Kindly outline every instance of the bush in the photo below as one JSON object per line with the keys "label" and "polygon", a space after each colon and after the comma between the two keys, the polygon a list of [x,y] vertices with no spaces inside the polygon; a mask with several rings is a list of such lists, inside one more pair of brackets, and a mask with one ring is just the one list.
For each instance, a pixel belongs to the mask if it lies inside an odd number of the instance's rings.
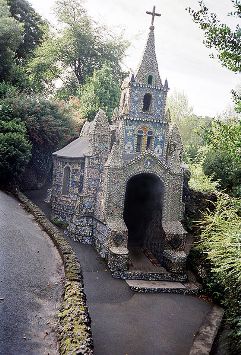
{"label": "bush", "polygon": [[21,119],[21,121],[25,123],[28,135],[33,147],[42,147],[46,149],[52,151],[58,148],[71,139],[74,133],[69,110],[67,105],[35,96],[29,96],[21,94],[21,95],[7,98],[1,102],[2,106],[0,117],[4,116],[13,119],[17,117]]}
{"label": "bush", "polygon": [[208,150],[203,162],[204,173],[208,175],[213,179],[219,181],[221,189],[225,189],[229,193],[237,197],[241,196],[241,189],[240,185],[241,177],[241,123],[235,122],[213,122],[211,131],[207,133]]}
{"label": "bush", "polygon": [[241,159],[240,162],[233,159],[231,155],[226,151],[218,150],[220,151],[212,150],[207,153],[207,154],[204,160],[203,167],[204,172],[215,180],[219,180],[220,188],[229,192],[235,196],[241,196],[241,189],[240,185],[241,177]]}
{"label": "bush", "polygon": [[0,119],[0,183],[4,185],[11,181],[19,179],[19,177],[24,170],[31,156],[31,144],[28,142],[25,125],[21,121],[17,119],[6,121]]}
{"label": "bush", "polygon": [[25,134],[27,133],[28,138],[32,145],[31,158],[27,167],[26,174],[23,175],[23,188],[37,188],[42,186],[45,182],[50,173],[52,165],[52,153],[59,148],[71,140],[75,135],[74,126],[72,122],[71,115],[67,105],[57,102],[34,96],[32,97],[22,94],[18,96],[6,97],[1,100],[0,120],[6,120],[15,122],[16,119],[21,121],[22,126],[26,127]]}
{"label": "bush", "polygon": [[198,163],[194,164],[189,164],[189,169],[191,173],[191,177],[189,183],[190,188],[196,191],[202,192],[206,192],[210,193],[216,191],[218,186],[219,186],[219,182],[215,181],[210,177],[206,175],[205,174],[203,170],[202,165],[201,163]]}
{"label": "bush", "polygon": [[[200,253],[202,258],[205,260],[204,267],[204,272],[201,272],[204,284],[206,288],[213,298],[220,302],[224,306],[226,315],[226,320],[230,330],[230,342],[232,353],[235,354],[241,353],[241,256],[241,199],[231,198],[227,195],[219,193],[215,211],[205,213],[201,224],[201,231],[200,240],[196,248],[196,252]],[[206,267],[210,264],[210,268]]]}

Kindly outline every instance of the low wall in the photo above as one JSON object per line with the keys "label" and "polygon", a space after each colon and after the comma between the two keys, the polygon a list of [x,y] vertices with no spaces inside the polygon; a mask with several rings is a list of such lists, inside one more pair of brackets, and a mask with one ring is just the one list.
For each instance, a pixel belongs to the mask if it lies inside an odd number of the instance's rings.
{"label": "low wall", "polygon": [[57,333],[59,344],[59,350],[60,354],[80,354],[93,355],[93,343],[91,329],[91,321],[86,303],[86,297],[84,291],[84,287],[82,273],[80,265],[74,252],[69,244],[58,230],[47,218],[44,213],[21,192],[16,192],[15,194],[26,210],[32,214],[43,229],[51,238],[58,250],[63,261],[65,274],[65,280],[63,300],[58,315],[58,326]]}

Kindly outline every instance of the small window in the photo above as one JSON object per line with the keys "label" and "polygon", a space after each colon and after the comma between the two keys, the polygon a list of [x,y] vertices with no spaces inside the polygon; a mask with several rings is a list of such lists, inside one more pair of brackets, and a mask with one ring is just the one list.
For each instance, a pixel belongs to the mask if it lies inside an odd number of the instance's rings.
{"label": "small window", "polygon": [[80,175],[79,186],[79,192],[82,192],[83,188],[83,185],[84,175]]}
{"label": "small window", "polygon": [[154,76],[150,75],[148,77],[148,85],[152,85],[153,81],[153,77]]}
{"label": "small window", "polygon": [[67,165],[64,169],[63,179],[62,194],[63,195],[67,195],[69,194],[70,184],[70,167],[68,166]]}
{"label": "small window", "polygon": [[85,165],[85,161],[83,158],[80,163],[80,168],[83,172],[84,171]]}
{"label": "small window", "polygon": [[152,131],[148,131],[147,134],[147,140],[146,147],[147,151],[149,149],[151,149],[153,140],[153,133]]}
{"label": "small window", "polygon": [[150,109],[150,107],[152,99],[152,95],[148,93],[147,92],[144,96],[143,101],[143,112],[148,112]]}
{"label": "small window", "polygon": [[137,137],[136,152],[141,152],[143,140],[143,132],[142,130],[138,130]]}

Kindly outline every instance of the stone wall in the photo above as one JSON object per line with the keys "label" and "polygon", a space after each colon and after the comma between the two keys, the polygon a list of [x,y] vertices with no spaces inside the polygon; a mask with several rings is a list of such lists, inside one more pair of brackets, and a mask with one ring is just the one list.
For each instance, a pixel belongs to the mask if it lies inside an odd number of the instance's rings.
{"label": "stone wall", "polygon": [[70,354],[74,354],[93,355],[93,343],[91,329],[91,321],[86,303],[86,297],[84,291],[84,286],[82,273],[80,265],[74,252],[71,247],[56,227],[50,222],[42,211],[27,198],[24,194],[17,192],[17,197],[26,209],[33,214],[36,220],[51,238],[58,250],[62,258],[65,272],[65,280],[63,300],[58,315],[58,324],[57,333],[59,344],[59,351],[61,355]]}
{"label": "stone wall", "polygon": [[[77,199],[83,188],[84,180],[84,175],[85,159],[70,159],[58,157],[54,157],[53,177],[53,181],[51,197],[51,203],[53,215],[53,218],[55,218],[65,222],[69,222],[74,214]],[[63,190],[64,170],[67,166],[70,170],[69,188],[68,194],[63,194]]]}

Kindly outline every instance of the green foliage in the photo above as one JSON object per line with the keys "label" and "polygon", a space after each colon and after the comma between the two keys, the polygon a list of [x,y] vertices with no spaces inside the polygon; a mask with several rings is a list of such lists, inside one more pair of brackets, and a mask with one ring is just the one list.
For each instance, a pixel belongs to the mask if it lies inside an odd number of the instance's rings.
{"label": "green foliage", "polygon": [[81,115],[91,121],[95,116],[99,109],[103,109],[106,113],[110,120],[114,109],[118,106],[120,95],[120,89],[119,84],[111,68],[105,65],[100,69],[95,71],[92,77],[88,78],[86,82],[83,86],[80,91],[80,109]]}
{"label": "green foliage", "polygon": [[8,120],[8,118],[2,117],[0,119],[0,183],[5,184],[14,179],[17,179],[23,171],[29,160],[31,155],[31,144],[28,142],[25,125],[18,119]]}
{"label": "green foliage", "polygon": [[10,84],[3,81],[4,82],[0,82],[0,100],[8,97],[12,97],[17,95],[18,93],[18,91],[16,87]]}
{"label": "green foliage", "polygon": [[189,104],[187,96],[182,92],[174,91],[173,94],[168,96],[167,101],[167,108],[169,108],[171,115],[172,123],[173,121],[176,125],[177,124],[184,120],[185,118],[190,117],[193,115],[193,109]]}
{"label": "green foliage", "polygon": [[0,45],[1,49],[0,58],[0,81],[8,82],[17,87],[22,91],[30,90],[28,76],[25,69],[26,61],[32,54],[34,49],[41,43],[44,32],[47,27],[44,23],[41,18],[25,0],[0,0]]}
{"label": "green foliage", "polygon": [[34,147],[42,147],[43,149],[52,151],[56,149],[71,138],[74,133],[69,111],[67,105],[55,101],[47,100],[46,99],[33,96],[27,96],[22,94],[16,97],[8,98],[2,101],[2,108],[0,112],[0,118],[6,116],[11,119],[20,118],[25,124],[29,138]]}
{"label": "green foliage", "polygon": [[27,70],[31,84],[35,92],[43,92],[41,91],[52,92],[54,89],[54,80],[59,79],[63,70],[63,66],[60,66],[58,61],[59,43],[57,39],[53,35],[49,34],[48,38],[42,43],[42,45],[36,48],[33,58],[28,62]]}
{"label": "green foliage", "polygon": [[205,284],[210,293],[225,307],[226,314],[226,318],[231,330],[231,339],[230,343],[232,347],[232,353],[237,354],[241,352],[241,261],[240,255],[241,251],[241,200],[232,198],[224,194],[218,194],[218,198],[214,212],[205,214],[201,223],[201,236],[196,250],[201,253],[210,264],[210,271],[204,278]]}
{"label": "green foliage", "polygon": [[47,27],[47,23],[43,21],[40,15],[36,13],[32,6],[30,5],[28,1],[24,0],[7,0],[9,7],[10,12],[12,17],[22,25],[23,32],[22,35],[22,39],[20,44],[16,50],[16,58],[21,61],[27,59],[32,53],[35,48],[42,42],[43,36]]}
{"label": "green foliage", "polygon": [[188,165],[191,175],[189,182],[189,187],[195,191],[211,193],[212,192],[216,192],[219,185],[218,181],[213,181],[210,177],[204,174],[203,168],[201,163],[194,163]]}
{"label": "green foliage", "polygon": [[68,223],[63,221],[56,218],[52,218],[54,219],[50,219],[52,220],[50,221],[58,227],[62,229],[67,229],[68,225],[69,225]]}
{"label": "green foliage", "polygon": [[[60,78],[63,83],[63,87],[70,87],[69,83],[73,81],[73,75],[75,79],[75,87],[77,92],[78,86],[83,84],[89,76],[93,75],[94,71],[99,69],[106,63],[111,67],[118,81],[122,74],[120,63],[124,55],[127,44],[121,37],[117,37],[110,33],[104,28],[94,23],[88,15],[83,7],[82,2],[78,0],[70,0],[66,1],[60,0],[56,2],[56,14],[59,21],[59,31],[57,36],[54,32],[48,36],[43,44],[36,50],[34,59],[29,64],[29,69],[30,75],[35,87],[39,86],[41,90],[51,87],[51,83],[57,78]],[[76,94],[71,91],[68,96]],[[65,95],[66,96],[67,90],[65,89]]]}
{"label": "green foliage", "polygon": [[[235,29],[233,30],[225,24],[221,23],[217,17],[215,13],[209,13],[208,9],[205,5],[203,1],[199,1],[200,8],[197,12],[189,8],[189,12],[192,16],[194,21],[199,24],[200,28],[204,31],[205,37],[205,43],[207,47],[216,49],[218,53],[218,57],[222,64],[232,71],[237,72],[241,72],[241,53],[240,49],[241,41],[241,29],[238,23]],[[237,18],[241,18],[241,6],[240,1],[236,0],[232,0],[233,4],[234,10],[230,15]]]}
{"label": "green foliage", "polygon": [[199,155],[200,148],[205,145],[204,136],[203,138],[204,132],[211,124],[212,119],[208,117],[201,117],[197,116],[193,113],[193,109],[189,106],[188,100],[184,93],[175,92],[168,97],[167,106],[170,110],[172,122],[178,126],[182,139],[184,147],[184,161],[188,163],[194,162],[198,162],[200,158]]}
{"label": "green foliage", "polygon": [[[217,54],[218,58],[223,65],[232,71],[237,73],[241,73],[241,29],[238,21],[235,29],[230,28],[228,25],[221,23],[216,14],[210,13],[208,9],[205,5],[203,1],[199,1],[200,10],[196,11],[190,8],[188,10],[191,15],[192,15],[194,22],[198,23],[201,29],[204,31],[205,39],[204,44],[209,48],[214,48]],[[238,20],[241,18],[241,5],[240,0],[232,0],[233,6],[234,11],[230,12],[229,15],[234,17]],[[236,106],[237,112],[241,112],[241,96],[233,91],[234,99]],[[211,55],[214,57],[214,54]]]}
{"label": "green foliage", "polygon": [[[74,129],[67,105],[52,101],[36,97],[31,97],[21,94],[21,95],[10,97],[0,100],[1,109],[0,114],[0,120],[6,120],[10,122],[15,122],[16,119],[21,119],[21,123],[26,129],[27,136],[32,145],[31,154],[31,159],[29,162],[28,167],[34,174],[39,182],[45,181],[46,177],[50,170],[52,159],[52,152],[67,143],[74,135]],[[14,168],[14,160],[11,161]],[[17,154],[14,158],[18,159]]]}
{"label": "green foliage", "polygon": [[208,151],[203,163],[204,172],[215,180],[219,180],[220,187],[235,196],[241,196],[241,189],[240,185],[241,177],[241,122],[224,122],[216,121],[212,123],[211,131],[206,132],[205,138],[208,144]]}
{"label": "green foliage", "polygon": [[235,108],[236,112],[241,113],[241,87],[239,87],[235,92],[233,89],[232,93],[233,95],[233,99],[235,104]]}
{"label": "green foliage", "polygon": [[22,28],[21,24],[13,18],[11,16],[8,5],[6,0],[0,0],[0,49],[1,47],[0,56],[0,81],[6,80],[10,82],[14,75],[15,65],[16,65],[15,60],[15,53],[21,42],[22,34]]}

